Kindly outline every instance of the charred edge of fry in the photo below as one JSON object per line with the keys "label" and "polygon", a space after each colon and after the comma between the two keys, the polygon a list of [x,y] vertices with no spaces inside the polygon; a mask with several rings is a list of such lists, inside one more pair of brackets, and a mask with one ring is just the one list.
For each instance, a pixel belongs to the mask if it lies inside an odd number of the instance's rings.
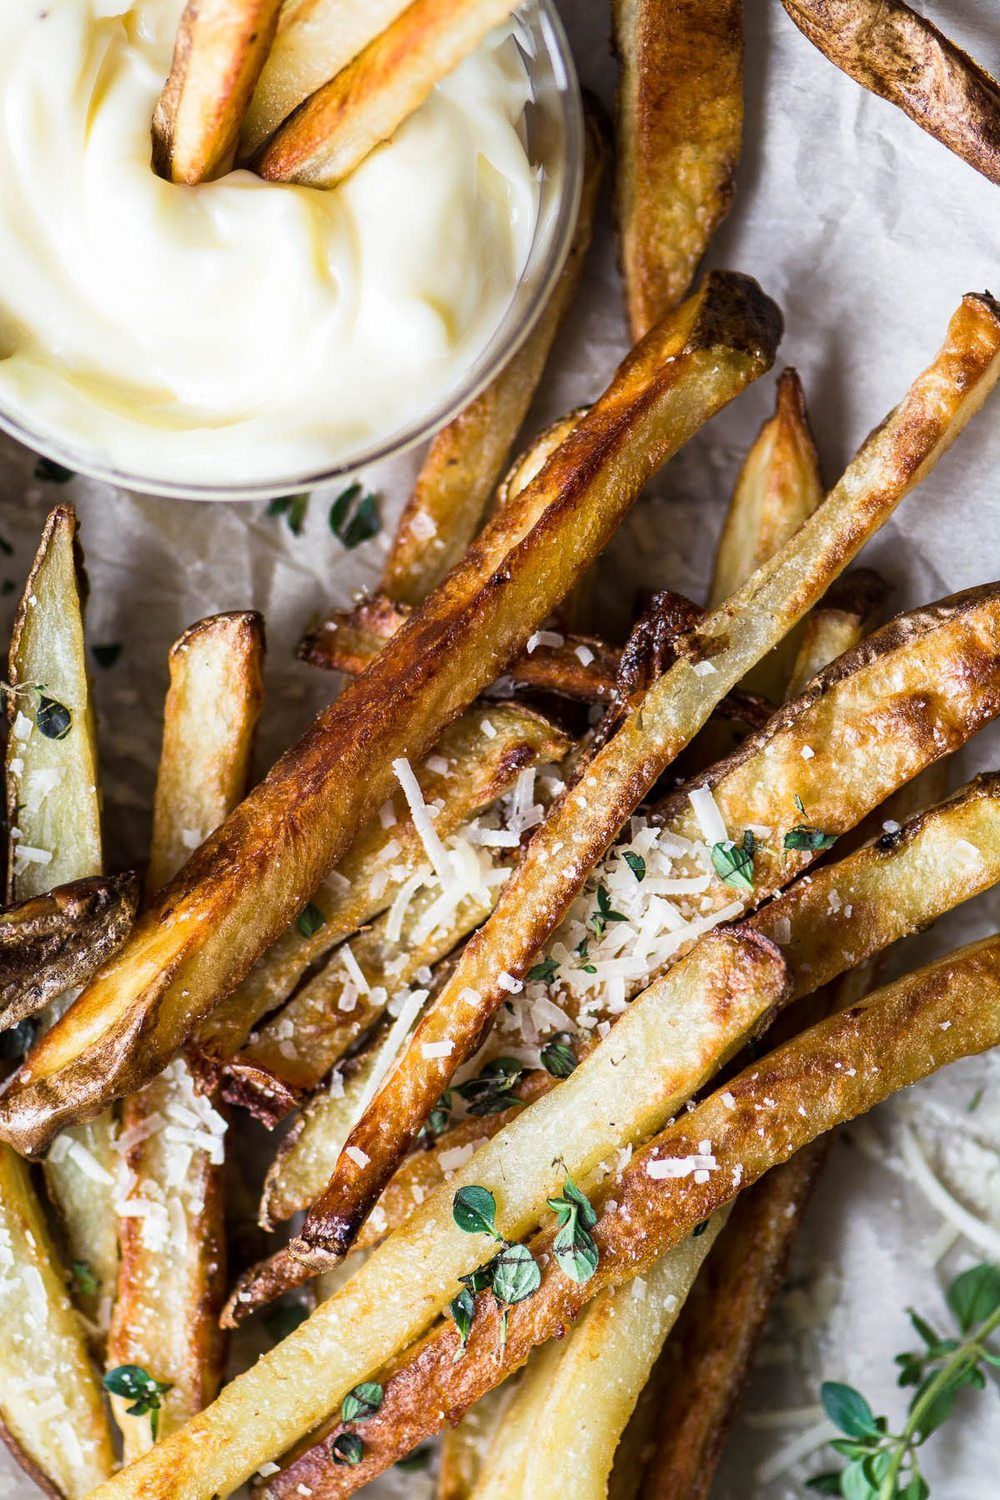
{"label": "charred edge of fry", "polygon": [[[554,1229],[545,1230],[528,1243],[541,1268],[541,1287],[525,1301],[504,1310],[487,1291],[478,1295],[465,1352],[460,1354],[458,1332],[451,1320],[439,1325],[391,1365],[383,1378],[384,1398],[378,1413],[365,1426],[365,1454],[356,1469],[336,1472],[328,1443],[342,1428],[337,1420],[324,1425],[291,1454],[287,1468],[267,1482],[268,1500],[286,1500],[302,1482],[330,1500],[343,1500],[446,1422],[458,1420],[470,1405],[522,1364],[534,1346],[568,1331],[581,1311],[599,1292],[639,1275],[713,1213],[826,1132],[959,1057],[984,1050],[1000,1040],[1000,1000],[985,1008],[981,997],[1000,991],[1000,939],[994,937],[952,953],[816,1026],[755,1063],[641,1148],[609,1189],[615,1208],[602,1211],[592,1233],[599,1252],[598,1269],[586,1284],[573,1282],[559,1269],[551,1250]],[[651,1160],[687,1158],[698,1153],[700,1140],[709,1138],[717,1165],[699,1183],[691,1176],[657,1181],[648,1175]]]}
{"label": "charred edge of fry", "polygon": [[863,87],[901,109],[913,121],[994,183],[1000,183],[1000,87],[992,76],[926,18],[895,0],[783,0],[787,12],[806,37],[833,63]]}
{"label": "charred edge of fry", "polygon": [[51,1500],[65,1500],[63,1493],[56,1487],[48,1476],[19,1444],[17,1440],[1,1420],[0,1423],[0,1442],[7,1450],[16,1464],[40,1491]]}
{"label": "charred edge of fry", "polygon": [[66,989],[82,983],[121,947],[133,926],[139,903],[139,883],[137,875],[129,873],[113,878],[97,877],[63,886],[0,913],[0,1031],[36,1013]]}

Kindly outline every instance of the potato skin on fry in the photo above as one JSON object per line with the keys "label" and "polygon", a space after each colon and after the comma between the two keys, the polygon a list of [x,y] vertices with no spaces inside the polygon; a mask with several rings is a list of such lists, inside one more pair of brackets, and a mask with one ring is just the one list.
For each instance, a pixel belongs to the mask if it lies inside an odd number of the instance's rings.
{"label": "potato skin on fry", "polygon": [[170,74],[155,110],[153,122],[153,164],[158,174],[175,183],[193,185],[221,175],[231,167],[243,118],[271,46],[283,0],[189,0],[182,16]]}
{"label": "potato skin on fry", "polygon": [[828,59],[866,89],[902,109],[918,125],[995,184],[1000,182],[1000,84],[924,17],[899,0],[782,0],[786,10],[799,29]]}
{"label": "potato skin on fry", "polygon": [[649,477],[696,429],[770,366],[781,328],[779,312],[751,278],[715,272],[699,291],[625,360],[610,387],[532,483],[487,526],[463,560],[364,673],[349,686],[197,852],[139,922],[126,948],[33,1051],[24,1071],[0,1101],[0,1136],[37,1155],[67,1121],[90,1118],[121,1094],[136,1090],[163,1068],[209,1010],[243,978],[257,958],[283,932],[395,785],[392,763],[399,756],[418,757],[501,670],[604,547]]}
{"label": "potato skin on fry", "polygon": [[733,180],[740,153],[743,117],[743,0],[614,0],[615,43],[622,63],[618,105],[618,226],[628,314],[633,336],[638,339],[685,296],[712,234],[730,210],[734,195]]}
{"label": "potato skin on fry", "polygon": [[72,986],[82,984],[121,947],[131,930],[139,905],[138,877],[130,873],[112,878],[97,877],[64,885],[0,912],[0,1032],[35,1013]]}

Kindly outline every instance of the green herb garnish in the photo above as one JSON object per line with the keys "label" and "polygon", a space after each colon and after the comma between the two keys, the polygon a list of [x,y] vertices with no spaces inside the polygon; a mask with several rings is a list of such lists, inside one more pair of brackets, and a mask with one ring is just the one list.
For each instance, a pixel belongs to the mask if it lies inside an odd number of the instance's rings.
{"label": "green herb garnish", "polygon": [[522,1106],[524,1101],[511,1092],[520,1080],[524,1071],[523,1066],[514,1058],[498,1057],[486,1065],[478,1077],[455,1086],[454,1091],[467,1102],[469,1113],[475,1116],[486,1116],[502,1112],[511,1107]]}
{"label": "green herb garnish", "polygon": [[394,1467],[404,1472],[417,1472],[427,1468],[431,1458],[431,1449],[424,1447],[416,1450],[412,1453],[397,1461]]}
{"label": "green herb garnish", "polygon": [[72,1278],[74,1286],[79,1294],[92,1299],[98,1295],[100,1289],[98,1280],[88,1262],[81,1260],[72,1262]]}
{"label": "green herb garnish", "polygon": [[368,1420],[378,1412],[382,1404],[384,1392],[382,1386],[375,1382],[363,1382],[356,1386],[342,1399],[341,1415],[344,1422],[360,1423]]}
{"label": "green herb garnish", "polygon": [[784,835],[784,848],[788,850],[811,851],[816,852],[828,850],[837,842],[837,836],[825,833],[821,830],[810,825],[798,825]]}
{"label": "green herb garnish", "polygon": [[318,906],[313,902],[309,902],[302,910],[296,922],[299,933],[306,939],[310,938],[318,932],[326,923],[326,918]]}
{"label": "green herb garnish", "polygon": [[646,863],[643,857],[631,851],[625,851],[623,855],[624,860],[634,875],[636,880],[641,883],[644,879],[646,874]]}
{"label": "green herb garnish", "polygon": [[750,891],[754,890],[753,873],[753,861],[756,850],[756,842],[751,831],[746,829],[742,843],[719,842],[712,846],[711,853],[712,864],[716,872],[724,882],[736,888]]}
{"label": "green herb garnish", "polygon": [[900,1387],[915,1387],[901,1432],[889,1432],[887,1418],[875,1416],[868,1401],[854,1388],[837,1382],[823,1383],[821,1397],[826,1413],[844,1436],[830,1442],[834,1450],[849,1461],[845,1469],[817,1475],[807,1483],[812,1490],[853,1500],[925,1500],[930,1491],[919,1464],[919,1449],[952,1414],[958,1394],[964,1387],[985,1388],[987,1367],[1000,1367],[1000,1351],[988,1347],[987,1341],[1000,1325],[1000,1267],[982,1263],[956,1277],[946,1296],[960,1336],[941,1337],[925,1319],[911,1309],[910,1320],[924,1347],[896,1355]]}
{"label": "green herb garnish", "polygon": [[171,1384],[158,1381],[139,1365],[123,1365],[108,1371],[103,1378],[103,1386],[107,1391],[134,1403],[126,1408],[126,1415],[142,1416],[149,1415],[151,1433],[154,1443],[159,1436],[159,1414],[162,1407],[162,1396],[172,1389]]}
{"label": "green herb garnish", "polygon": [[526,976],[528,982],[551,982],[555,977],[558,970],[558,965],[552,958],[547,958],[534,965],[528,972]]}
{"label": "green herb garnish", "polygon": [[333,1462],[340,1465],[357,1466],[362,1462],[364,1455],[364,1443],[361,1437],[355,1433],[345,1432],[337,1435],[330,1444],[330,1451]]}
{"label": "green herb garnish", "polygon": [[533,1294],[541,1284],[541,1271],[526,1245],[516,1243],[505,1246],[493,1262],[492,1291],[498,1302],[507,1306],[515,1305]]}
{"label": "green herb garnish", "polygon": [[329,511],[329,527],[347,549],[351,550],[378,534],[381,528],[377,499],[372,493],[364,493],[361,483],[355,483],[334,500]]}
{"label": "green herb garnish", "polygon": [[612,908],[610,896],[604,884],[600,883],[597,887],[596,894],[598,910],[591,917],[588,924],[595,936],[600,937],[604,932],[608,923],[628,921],[625,916]]}
{"label": "green herb garnish", "polygon": [[549,1074],[561,1080],[571,1075],[577,1065],[577,1059],[572,1045],[573,1039],[569,1032],[558,1032],[541,1048],[540,1059],[542,1065]]}
{"label": "green herb garnish", "polygon": [[42,735],[51,740],[60,741],[67,737],[72,726],[72,713],[66,706],[41,692],[36,717],[36,725]]}
{"label": "green herb garnish", "polygon": [[418,1134],[418,1138],[429,1142],[435,1140],[444,1133],[450,1122],[453,1100],[452,1090],[446,1089],[439,1098]]}
{"label": "green herb garnish", "polygon": [[555,1212],[559,1227],[553,1241],[553,1251],[562,1270],[574,1280],[581,1283],[589,1280],[596,1270],[599,1260],[599,1253],[590,1231],[597,1223],[597,1215],[587,1198],[567,1175],[564,1185],[562,1197],[548,1199],[548,1205]]}
{"label": "green herb garnish", "polygon": [[300,493],[276,498],[269,503],[266,514],[271,517],[284,517],[290,531],[297,537],[302,534],[307,514],[310,498],[309,493]]}
{"label": "green herb garnish", "polygon": [[495,1229],[495,1217],[496,1205],[494,1195],[487,1189],[476,1184],[458,1189],[453,1198],[453,1216],[455,1224],[464,1232],[473,1234],[488,1234],[502,1243],[504,1238]]}
{"label": "green herb garnish", "polygon": [[466,1287],[449,1303],[449,1311],[455,1323],[460,1336],[460,1342],[455,1357],[456,1361],[465,1352],[475,1312],[475,1304],[472,1292]]}
{"label": "green herb garnish", "polygon": [[39,481],[57,484],[66,484],[76,477],[74,472],[56,461],[46,457],[39,457],[34,469],[34,478]]}

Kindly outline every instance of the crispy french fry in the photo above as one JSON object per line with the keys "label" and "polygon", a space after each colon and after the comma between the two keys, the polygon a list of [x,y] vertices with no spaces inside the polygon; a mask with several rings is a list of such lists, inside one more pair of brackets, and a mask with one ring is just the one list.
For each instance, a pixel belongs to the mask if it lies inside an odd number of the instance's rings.
{"label": "crispy french fry", "polygon": [[[562,645],[541,645],[518,656],[505,674],[516,687],[557,694],[586,702],[606,701],[614,694],[621,653],[595,637],[572,634],[564,636]],[[386,643],[404,624],[409,612],[382,595],[374,595],[350,609],[333,611],[327,618],[307,632],[298,649],[299,657],[311,665],[356,675],[365,670]]]}
{"label": "crispy french fry", "polygon": [[183,866],[192,849],[229,814],[245,791],[249,774],[249,759],[263,695],[261,668],[264,648],[263,623],[259,615],[248,612],[213,616],[195,624],[176,641],[170,651],[170,684],[165,711],[164,734],[154,805],[151,855],[147,884],[152,895]]}
{"label": "crispy french fry", "polygon": [[[590,1280],[580,1283],[563,1274],[551,1252],[553,1230],[544,1231],[529,1245],[542,1270],[539,1290],[515,1306],[501,1310],[489,1292],[479,1294],[465,1355],[457,1357],[459,1334],[450,1320],[430,1335],[385,1382],[381,1410],[364,1426],[364,1455],[357,1467],[346,1469],[332,1461],[328,1439],[333,1429],[259,1489],[266,1500],[287,1500],[304,1483],[318,1500],[344,1500],[451,1414],[458,1414],[523,1363],[533,1348],[564,1330],[599,1293],[648,1272],[665,1252],[682,1244],[696,1226],[727,1205],[736,1194],[827,1131],[958,1058],[986,1050],[1000,1042],[1000,940],[994,937],[951,954],[809,1030],[748,1068],[636,1153],[610,1189],[614,1205],[601,1213],[592,1232],[600,1260]],[[708,1163],[694,1172],[690,1162]]]}
{"label": "crispy french fry", "polygon": [[38,1486],[57,1500],[80,1500],[114,1471],[114,1454],[100,1387],[88,1355],[84,1332],[67,1294],[63,1274],[24,1163],[7,1147],[0,1148],[0,1436]]}
{"label": "crispy french fry", "polygon": [[803,622],[796,656],[789,675],[788,697],[793,697],[804,690],[809,682],[833,660],[857,644],[881,612],[889,591],[884,580],[872,570],[861,568],[844,574]]}
{"label": "crispy french fry", "polygon": [[221,175],[231,167],[243,118],[272,44],[282,0],[186,0],[170,72],[153,117],[153,162],[157,171],[171,182],[193,185]]}
{"label": "crispy french fry", "polygon": [[436,1500],[473,1500],[479,1478],[485,1472],[493,1473],[496,1462],[494,1440],[504,1421],[517,1381],[506,1383],[470,1409],[458,1424],[443,1433],[440,1441]]}
{"label": "crispy french fry", "polygon": [[[83,619],[86,584],[75,511],[60,505],[49,514],[16,616],[10,649],[8,710],[12,723],[5,767],[10,836],[9,893],[17,902],[35,897],[54,886],[97,877],[103,870],[96,723],[87,666]],[[69,1260],[87,1268],[73,1283],[74,1298],[100,1333],[107,1328],[117,1269],[117,1246],[112,1205],[116,1158],[113,1120],[104,1116],[66,1139],[45,1165],[47,1191],[60,1219]],[[38,1017],[43,1030],[66,1006],[60,995]]]}
{"label": "crispy french fry", "polygon": [[139,886],[136,876],[129,874],[109,879],[97,877],[58,887],[0,912],[0,1031],[7,1030],[53,1001],[72,986],[82,984],[119,949],[130,931],[138,908]]}
{"label": "crispy french fry", "polygon": [[[628,358],[609,388],[529,487],[488,525],[473,548],[361,677],[352,682],[163,891],[120,954],[35,1050],[0,1102],[0,1136],[31,1155],[39,1153],[65,1123],[94,1116],[112,1100],[143,1085],[164,1066],[221,996],[231,991],[299,911],[392,789],[395,758],[425,754],[443,729],[499,672],[603,548],[650,474],[695,431],[769,365],[780,328],[779,314],[751,280],[727,273],[711,273],[699,291]],[[930,450],[941,447],[986,393],[993,364],[992,335],[1000,332],[990,301],[975,297],[962,306],[943,369],[935,369],[939,403]],[[947,392],[960,368],[965,396],[956,403]],[[911,465],[922,462],[912,440],[907,449]],[[888,509],[902,491],[892,484]]]}
{"label": "crispy french fry", "polygon": [[[108,1365],[137,1365],[168,1385],[158,1425],[161,1434],[174,1430],[213,1398],[220,1384],[224,1346],[217,1319],[225,1296],[225,1234],[222,1178],[224,1121],[196,1090],[185,1062],[177,1058],[161,1076],[124,1103],[122,1117],[125,1163],[138,1185],[123,1207],[143,1213],[121,1212],[118,1227],[121,1251],[116,1304],[109,1341]],[[183,864],[194,829],[199,839],[221,822],[245,791],[253,739],[262,702],[263,627],[258,614],[217,615],[192,627],[173,645],[155,804],[148,886],[152,894]],[[149,1421],[128,1413],[129,1400],[116,1396],[112,1402],[127,1461],[147,1450],[154,1440]]]}
{"label": "crispy french fry", "polygon": [[[335,871],[313,895],[313,904],[324,921],[309,936],[298,922],[272,946],[229,999],[212,1011],[196,1035],[197,1047],[211,1059],[232,1059],[259,1019],[286,999],[307,969],[341,941],[390,906],[402,886],[426,860],[426,853],[401,790],[394,789],[386,804],[387,811],[361,830]],[[445,729],[434,747],[435,755],[448,764],[443,773],[426,763],[414,768],[424,801],[439,806],[434,828],[443,840],[509,789],[520,772],[532,766],[562,759],[569,747],[569,739],[542,716],[516,703],[473,707]],[[385,873],[389,858],[396,874]]]}
{"label": "crispy french fry", "polygon": [[[655,681],[535,834],[489,921],[466,947],[453,976],[423,1018],[394,1072],[355,1128],[327,1190],[306,1221],[302,1238],[317,1251],[343,1255],[457,1067],[470,1055],[513,982],[520,983],[588,875],[655,780],[702,727],[716,705],[796,624],[947,448],[1000,375],[1000,308],[989,298],[970,297],[953,317],[943,348],[892,413],[866,441],[824,504],[766,565],[759,569],[727,604],[704,619],[687,640],[688,653]],[[698,671],[706,660],[714,671]],[[559,453],[573,448],[573,436]]]}
{"label": "crispy french fry", "polygon": [[410,0],[369,0],[363,5],[344,4],[342,0],[285,0],[280,12],[277,31],[243,121],[240,138],[240,155],[246,160],[303,101],[340,72],[401,14]]}
{"label": "crispy french fry", "polygon": [[634,338],[638,338],[685,295],[712,234],[728,213],[733,199],[733,180],[740,153],[743,117],[743,41],[742,4],[737,0],[614,0],[615,39],[621,63],[618,111],[618,221],[628,312]]}
{"label": "crispy french fry", "polygon": [[6,763],[8,815],[11,843],[8,877],[8,897],[19,902],[67,883],[100,875],[103,870],[99,804],[96,727],[88,677],[82,614],[87,587],[77,540],[77,518],[71,507],[59,506],[50,513],[16,614],[10,648],[8,710],[11,727]]}
{"label": "crispy french fry", "polygon": [[[838,835],[847,831],[898,787],[960,743],[1000,707],[992,679],[1000,645],[1000,598],[997,585],[894,620],[817,678],[798,702],[788,705],[736,753],[709,773],[707,781],[725,826],[737,832],[750,825],[774,830],[755,855],[753,900],[760,901],[791,879],[812,855],[783,850],[781,830],[802,823],[796,795],[821,831]],[[314,1132],[301,1142],[293,1139],[280,1158],[269,1187],[289,1213],[305,1206],[306,1193],[316,1191],[318,1170],[343,1146],[342,1115],[325,1150],[322,1117],[317,1113]],[[412,1185],[422,1195],[442,1180],[434,1153],[421,1153],[405,1162],[380,1200],[389,1224],[397,1223],[413,1209]],[[294,1245],[269,1263],[264,1285],[252,1271],[240,1287],[245,1312],[281,1289],[302,1284],[316,1274],[313,1260],[294,1254]],[[666,837],[698,838],[698,823],[690,803],[690,784],[667,798],[656,814]],[[732,910],[733,888],[717,880],[710,891],[715,911]],[[814,917],[819,924],[829,919],[822,896]],[[802,888],[826,892],[826,876]],[[910,908],[902,891],[897,904],[901,915]],[[846,758],[835,748],[850,743],[854,754]],[[962,704],[963,685],[975,681],[973,691]],[[785,908],[779,901],[771,911],[779,920]],[[447,1149],[474,1137],[449,1140]],[[365,1233],[364,1244],[379,1239]],[[811,759],[802,755],[819,745]]]}
{"label": "crispy french fry", "polygon": [[794,369],[785,369],[777,380],[775,414],[764,423],[742,466],[718,544],[708,606],[714,609],[736,592],[757,567],[770,559],[814,512],[824,497],[819,460],[809,426],[802,383]]}
{"label": "crispy french fry", "polygon": [[588,1306],[565,1339],[551,1343],[524,1374],[511,1408],[496,1436],[497,1448],[506,1447],[507,1424],[531,1427],[518,1448],[519,1459],[515,1473],[505,1472],[501,1482],[488,1466],[472,1500],[501,1500],[512,1495],[547,1500],[566,1495],[567,1481],[580,1500],[605,1500],[611,1468],[620,1434],[709,1252],[726,1220],[724,1208],[707,1222],[702,1232],[676,1245],[650,1268],[648,1275],[606,1291]]}
{"label": "crispy french fry", "polygon": [[530,334],[497,378],[435,437],[400,520],[385,565],[380,586],[391,599],[407,604],[419,604],[437,585],[473,539],[510,459],[512,447],[540,382],[557,333],[576,292],[592,232],[594,215],[606,154],[603,123],[592,108],[587,113],[587,145],[583,189],[575,234],[563,271]]}
{"label": "crispy french fry", "polygon": [[868,90],[902,109],[913,121],[994,183],[1000,183],[1000,88],[994,79],[929,21],[900,0],[782,0],[787,12],[806,37],[833,63]]}
{"label": "crispy french fry", "polygon": [[255,170],[266,179],[330,187],[347,176],[422,104],[436,84],[455,69],[515,7],[512,0],[412,0],[405,10],[335,77],[312,94],[275,133],[254,159]]}
{"label": "crispy french fry", "polygon": [[[864,956],[867,936],[900,937],[915,919],[919,926],[966,894],[985,888],[997,874],[996,819],[988,788],[975,788],[926,820],[950,850],[944,866],[922,858],[923,838],[899,840],[900,856],[872,845],[835,866],[822,867],[795,889],[788,945],[779,950],[769,936],[791,891],[746,926],[714,930],[627,1009],[612,1031],[564,1083],[522,1112],[457,1171],[446,1189],[433,1194],[302,1327],[224,1391],[215,1404],[151,1460],[142,1460],[107,1496],[153,1496],[158,1476],[181,1474],[179,1493],[197,1500],[241,1479],[321,1422],[351,1385],[382,1367],[422,1331],[453,1294],[456,1279],[492,1254],[486,1237],[462,1235],[450,1218],[453,1191],[475,1182],[495,1193],[497,1230],[512,1242],[539,1223],[547,1196],[560,1188],[565,1172],[586,1186],[603,1160],[624,1145],[644,1141],[699,1088],[775,1008]],[[839,958],[820,932],[833,892],[849,884],[860,903],[867,883],[858,871],[877,867],[886,893],[884,914],[842,926]],[[394,1456],[411,1447],[412,1426],[453,1408],[417,1401],[418,1410],[394,1429],[400,1444]],[[953,835],[971,816],[983,860],[953,861]],[[252,1442],[245,1431],[248,1410],[256,1412]]]}

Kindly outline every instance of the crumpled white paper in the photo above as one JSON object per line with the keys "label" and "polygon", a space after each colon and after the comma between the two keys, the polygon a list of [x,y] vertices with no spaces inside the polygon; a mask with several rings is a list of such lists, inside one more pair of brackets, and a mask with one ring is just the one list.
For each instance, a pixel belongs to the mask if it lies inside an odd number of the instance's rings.
{"label": "crumpled white paper", "polygon": [[[714,244],[710,263],[753,273],[784,309],[787,329],[778,364],[795,364],[803,378],[826,473],[831,480],[931,356],[962,293],[1000,283],[1000,193],[903,117],[831,67],[799,34],[775,0],[748,0],[747,137],[734,212]],[[986,1058],[964,1062],[842,1133],[813,1207],[715,1487],[714,1500],[787,1500],[804,1495],[803,1479],[829,1466],[830,1453],[813,1452],[768,1480],[781,1458],[819,1439],[817,1389],[822,1378],[851,1380],[893,1419],[902,1413],[906,1396],[895,1388],[892,1354],[913,1344],[906,1305],[944,1321],[942,1288],[954,1272],[1000,1248],[1000,1061]],[[294,661],[293,647],[306,620],[376,580],[386,537],[346,554],[326,526],[330,494],[316,493],[301,538],[257,505],[196,505],[137,497],[80,479],[63,488],[33,480],[34,457],[5,439],[0,442],[0,533],[15,552],[0,559],[0,580],[22,581],[48,506],[65,498],[79,507],[91,584],[89,639],[123,646],[115,667],[97,673],[109,858],[115,866],[144,859],[169,645],[185,626],[211,611],[252,606],[266,615],[268,631],[267,702],[259,752],[261,769],[294,737],[337,684]],[[765,379],[715,420],[655,481],[604,561],[601,618],[620,628],[631,585],[668,585],[702,597],[720,520],[742,454],[771,405],[774,378]],[[1000,575],[1000,406],[995,399],[864,555],[893,582],[895,608],[916,606]],[[601,391],[626,346],[609,215],[593,252],[579,303],[529,422],[532,430]],[[994,1500],[1000,1403],[995,1383],[985,1393],[963,1396],[958,1417],[931,1440],[925,1466],[936,1500]],[[591,0],[561,0],[583,81],[611,104],[614,86],[606,7]],[[991,6],[980,0],[934,0],[933,18],[995,73],[1000,67],[1000,45]],[[943,922],[892,960],[898,970],[996,927],[1000,906],[995,892]],[[902,1153],[920,1141],[934,1172],[980,1221],[979,1243],[951,1238]],[[415,457],[361,476],[380,493],[387,530],[406,496]],[[1000,761],[995,725],[957,760],[952,784]],[[423,1497],[428,1480],[400,1474],[373,1487],[372,1494]],[[0,1457],[0,1500],[29,1495],[33,1487]],[[0,602],[8,618],[16,593]]]}

